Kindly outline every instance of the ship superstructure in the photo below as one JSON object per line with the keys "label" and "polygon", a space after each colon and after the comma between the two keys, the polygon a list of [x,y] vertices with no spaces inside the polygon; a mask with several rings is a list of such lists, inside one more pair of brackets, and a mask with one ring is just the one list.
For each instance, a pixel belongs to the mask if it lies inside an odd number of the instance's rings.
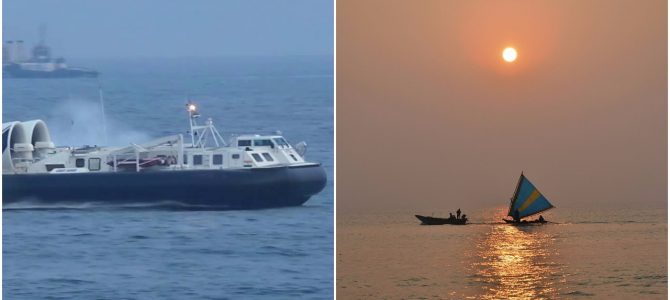
{"label": "ship superstructure", "polygon": [[98,77],[98,71],[79,68],[73,68],[68,66],[64,58],[60,57],[55,59],[52,58],[50,47],[45,43],[45,28],[41,26],[40,33],[40,40],[32,49],[30,57],[25,53],[24,40],[11,40],[6,42],[3,46],[3,76],[7,77],[24,78],[59,78],[82,77]]}

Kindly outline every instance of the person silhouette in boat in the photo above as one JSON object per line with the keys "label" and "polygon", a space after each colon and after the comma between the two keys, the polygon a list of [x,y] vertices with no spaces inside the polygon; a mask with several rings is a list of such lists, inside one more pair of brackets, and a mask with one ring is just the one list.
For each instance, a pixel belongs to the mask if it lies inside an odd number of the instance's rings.
{"label": "person silhouette in boat", "polygon": [[449,219],[451,219],[449,220],[454,219],[454,215],[450,212],[449,215]]}
{"label": "person silhouette in boat", "polygon": [[467,221],[466,214],[463,214],[461,217],[461,219],[465,221],[466,222]]}
{"label": "person silhouette in boat", "polygon": [[520,214],[518,209],[516,209],[513,213],[513,218],[515,222],[520,222]]}
{"label": "person silhouette in boat", "polygon": [[538,219],[539,222],[545,222],[545,220],[541,214]]}
{"label": "person silhouette in boat", "polygon": [[460,219],[461,212],[460,208],[459,208],[456,213],[457,213],[457,217],[455,218]]}

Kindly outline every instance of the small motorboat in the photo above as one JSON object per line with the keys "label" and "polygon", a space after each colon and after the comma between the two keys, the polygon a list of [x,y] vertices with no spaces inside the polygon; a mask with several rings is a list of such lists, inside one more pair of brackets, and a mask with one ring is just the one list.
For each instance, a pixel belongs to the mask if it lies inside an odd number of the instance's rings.
{"label": "small motorboat", "polygon": [[466,224],[468,219],[466,218],[439,218],[427,216],[415,215],[415,217],[419,219],[422,222],[421,225],[446,225],[444,224],[453,225],[464,225]]}

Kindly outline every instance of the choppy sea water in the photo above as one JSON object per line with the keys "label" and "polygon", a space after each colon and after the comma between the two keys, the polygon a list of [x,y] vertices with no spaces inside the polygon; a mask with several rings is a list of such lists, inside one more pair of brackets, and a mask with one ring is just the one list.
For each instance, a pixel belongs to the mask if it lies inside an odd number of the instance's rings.
{"label": "choppy sea water", "polygon": [[[379,299],[573,299],[577,298],[598,299],[667,299],[667,210],[575,210],[563,209],[544,216],[554,224],[519,227],[501,224],[504,208],[467,213],[473,224],[464,226],[421,226],[413,216],[415,212],[376,214],[338,215],[337,248],[337,295],[346,299],[370,298]],[[435,215],[448,215],[447,211]]]}
{"label": "choppy sea water", "polygon": [[[224,137],[236,133],[281,131],[290,142],[306,141],[308,145],[307,159],[323,163],[329,176],[325,190],[301,207],[249,211],[217,211],[190,208],[174,203],[151,205],[142,203],[121,207],[93,203],[77,206],[48,206],[23,203],[3,208],[3,296],[7,299],[222,299],[257,298],[280,299],[320,299],[333,297],[333,92],[332,59],[319,57],[252,58],[239,57],[218,59],[114,60],[77,62],[81,66],[95,68],[102,72],[101,79],[8,79],[3,82],[3,121],[41,119],[45,120],[57,145],[109,144],[119,145],[186,131],[188,125],[184,106],[187,98],[198,103],[203,118],[211,117]],[[98,86],[102,86],[106,123],[102,123]]]}

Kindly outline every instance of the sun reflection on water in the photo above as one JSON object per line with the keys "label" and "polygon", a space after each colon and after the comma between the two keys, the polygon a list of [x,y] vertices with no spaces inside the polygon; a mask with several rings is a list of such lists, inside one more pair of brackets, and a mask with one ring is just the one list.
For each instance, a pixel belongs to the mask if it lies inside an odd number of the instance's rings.
{"label": "sun reflection on water", "polygon": [[518,227],[506,225],[492,226],[491,231],[487,232],[482,240],[477,243],[475,253],[471,253],[475,261],[470,266],[474,274],[472,277],[481,290],[478,299],[540,299],[555,298],[558,294],[558,284],[564,280],[559,264],[555,262],[558,253],[554,246],[553,237],[546,233],[547,229],[542,226],[530,226]]}

